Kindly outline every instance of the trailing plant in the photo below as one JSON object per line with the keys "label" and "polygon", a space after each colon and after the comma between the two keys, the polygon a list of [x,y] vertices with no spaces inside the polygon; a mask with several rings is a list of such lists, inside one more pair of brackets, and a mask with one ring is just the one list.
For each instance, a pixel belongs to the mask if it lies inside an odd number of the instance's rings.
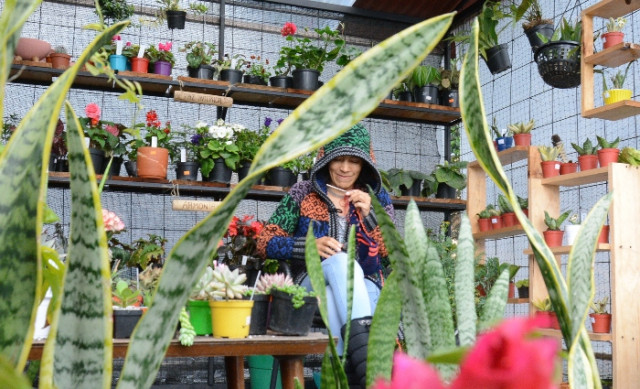
{"label": "trailing plant", "polygon": [[615,148],[617,148],[620,141],[620,139],[618,136],[615,140],[611,141],[607,141],[604,137],[596,136],[600,149]]}
{"label": "trailing plant", "polygon": [[582,147],[572,142],[572,146],[577,153],[581,156],[590,155],[596,155],[597,153],[597,147],[592,144],[591,140],[587,138],[583,143]]}
{"label": "trailing plant", "polygon": [[189,346],[193,345],[195,339],[196,333],[194,328],[189,318],[189,314],[187,312],[185,307],[182,307],[180,313],[179,319],[180,325],[179,339],[180,343],[184,346]]}
{"label": "trailing plant", "polygon": [[294,308],[297,309],[301,307],[305,304],[304,297],[315,297],[316,293],[313,291],[307,291],[303,286],[299,285],[285,285],[279,286],[273,286],[272,290],[274,289],[288,294],[292,296],[292,303]]}
{"label": "trailing plant", "polygon": [[531,132],[531,131],[534,127],[535,123],[534,119],[531,119],[530,121],[526,123],[522,122],[507,125],[507,127],[512,134],[526,134]]}
{"label": "trailing plant", "polygon": [[557,218],[555,218],[551,217],[547,211],[543,211],[545,212],[545,216],[544,221],[549,230],[557,231],[561,230],[561,226],[562,224],[567,218],[571,213],[571,211],[566,211],[563,213]]}
{"label": "trailing plant", "polygon": [[601,300],[593,301],[590,306],[593,313],[598,314],[608,314],[607,307],[609,300],[609,296],[604,296]]}
{"label": "trailing plant", "polygon": [[553,161],[557,160],[559,153],[559,151],[557,147],[551,146],[546,146],[542,145],[544,146],[538,146],[538,149],[540,153],[542,161]]}

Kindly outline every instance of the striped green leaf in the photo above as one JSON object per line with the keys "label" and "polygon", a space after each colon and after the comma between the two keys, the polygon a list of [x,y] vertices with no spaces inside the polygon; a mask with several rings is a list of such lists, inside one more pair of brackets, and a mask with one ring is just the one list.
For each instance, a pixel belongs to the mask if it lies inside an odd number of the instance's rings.
{"label": "striped green leaf", "polygon": [[483,307],[477,327],[479,332],[485,331],[493,326],[504,318],[504,311],[506,304],[508,294],[509,270],[505,269],[500,275],[489,292],[485,303]]}
{"label": "striped green leaf", "polygon": [[119,23],[106,30],[95,39],[77,60],[76,64],[61,75],[47,90],[25,116],[0,157],[0,209],[4,210],[0,215],[0,256],[2,263],[0,306],[0,326],[3,330],[0,336],[0,353],[6,356],[20,371],[24,367],[30,347],[33,330],[32,318],[35,318],[37,308],[36,299],[40,295],[41,273],[41,265],[39,237],[42,226],[43,209],[38,205],[46,199],[47,169],[43,162],[49,160],[51,142],[63,101],[78,71],[83,64],[97,49],[110,41],[112,36],[118,33],[127,23]]}
{"label": "striped green leaf", "polygon": [[425,231],[419,211],[415,203],[410,203],[407,208],[407,211],[405,217],[405,243],[407,251],[412,254],[407,258],[408,262],[408,265],[413,269],[414,273],[420,275],[424,274],[425,259],[429,245],[429,240]]}
{"label": "striped green leaf", "polygon": [[443,36],[451,23],[454,14],[446,14],[420,23],[388,39],[360,56],[302,104],[278,127],[261,148],[252,165],[249,175],[232,190],[219,207],[199,223],[178,241],[168,256],[162,276],[159,281],[153,304],[142,318],[133,335],[119,384],[123,388],[145,388],[151,386],[177,324],[180,307],[186,303],[191,288],[212,256],[237,206],[250,189],[267,170],[314,149],[334,139],[371,112],[385,95],[419,63],[424,59]]}
{"label": "striped green leaf", "polygon": [[[426,310],[431,337],[431,348],[428,352],[440,352],[455,347],[455,339],[452,314],[448,291],[442,266],[437,250],[432,246],[427,251],[423,292]],[[447,364],[440,364],[435,365],[445,380],[449,380],[455,373],[458,366]]]}
{"label": "striped green leaf", "polygon": [[460,230],[458,240],[457,252],[455,270],[455,282],[454,286],[455,292],[457,323],[458,335],[461,346],[470,346],[475,343],[476,335],[476,327],[477,317],[475,305],[474,280],[474,244],[470,222],[466,214],[462,214]]}
{"label": "striped green leaf", "polygon": [[399,327],[402,305],[397,303],[401,298],[401,294],[398,283],[398,273],[393,271],[385,281],[385,285],[381,292],[373,319],[370,331],[369,345],[367,363],[367,387],[371,386],[379,376],[390,381],[393,361],[393,355],[396,345],[395,341]]}
{"label": "striped green leaf", "polygon": [[[352,225],[350,228],[348,242],[347,281],[347,319],[352,317],[354,285],[354,271],[356,251],[355,252],[356,241],[355,226]],[[346,321],[345,336],[343,340],[343,349],[342,364],[345,365],[348,346],[348,341],[351,328],[351,319]],[[328,322],[324,323],[328,325]]]}

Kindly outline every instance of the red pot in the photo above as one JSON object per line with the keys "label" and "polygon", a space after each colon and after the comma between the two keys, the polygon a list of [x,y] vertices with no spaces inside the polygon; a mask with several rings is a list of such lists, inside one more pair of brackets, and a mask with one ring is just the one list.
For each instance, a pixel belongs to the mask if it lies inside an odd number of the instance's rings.
{"label": "red pot", "polygon": [[573,162],[569,163],[563,163],[560,167],[560,173],[561,175],[573,173],[577,172],[578,167],[578,163],[574,163]]}
{"label": "red pot", "polygon": [[479,294],[479,296],[486,296],[486,292],[483,286],[481,285],[477,285],[476,288]]}
{"label": "red pot", "polygon": [[592,332],[597,333],[609,333],[611,329],[611,314],[597,314],[594,313],[590,314],[592,326]]}
{"label": "red pot", "polygon": [[149,59],[143,57],[141,58],[137,57],[133,57],[132,59],[131,57],[131,69],[133,72],[144,73],[148,73],[148,71]]}
{"label": "red pot", "polygon": [[50,60],[51,58],[52,67],[56,69],[66,69],[70,66],[70,62],[71,56],[67,54],[61,53],[51,53],[49,56]]}
{"label": "red pot", "polygon": [[503,227],[503,225],[502,220],[500,216],[492,216],[490,219],[492,229],[499,229]]}
{"label": "red pot", "polygon": [[547,231],[543,231],[543,233],[545,241],[549,247],[558,247],[562,246],[562,243],[564,231],[558,230],[545,230]]}
{"label": "red pot", "polygon": [[155,147],[139,147],[137,155],[137,173],[138,177],[145,178],[166,179],[167,175],[168,157],[168,149]]}
{"label": "red pot", "polygon": [[610,226],[608,225],[604,225],[599,236],[598,243],[609,243],[609,238]]}
{"label": "red pot", "polygon": [[618,157],[620,150],[616,148],[617,149],[611,148],[607,148],[605,149],[601,149],[597,151],[599,164],[602,167],[608,166],[610,163],[614,163],[618,161]]}
{"label": "red pot", "polygon": [[607,32],[602,35],[603,41],[604,39],[603,45],[603,49],[606,49],[624,41],[624,33],[622,32]]}
{"label": "red pot", "polygon": [[560,329],[559,323],[556,315],[555,312],[543,311],[538,311],[535,313],[536,317],[542,317],[546,319],[540,324],[545,328]]}
{"label": "red pot", "polygon": [[593,169],[598,167],[598,157],[595,155],[583,155],[578,157],[579,165],[580,167],[580,171],[583,171]]}
{"label": "red pot", "polygon": [[529,209],[526,208],[522,209],[523,213],[528,217],[529,216],[528,211],[528,210]]}
{"label": "red pot", "polygon": [[531,133],[525,133],[521,134],[514,134],[513,136],[515,145],[518,146],[530,146],[531,144]]}
{"label": "red pot", "polygon": [[515,284],[514,282],[510,282],[509,285],[508,294],[508,298],[511,299],[515,298]]}
{"label": "red pot", "polygon": [[482,232],[491,230],[492,228],[491,222],[489,218],[480,218],[478,221],[479,230]]}
{"label": "red pot", "polygon": [[517,220],[515,214],[516,213],[510,212],[509,213],[505,213],[501,215],[503,227],[510,227],[515,225]]}
{"label": "red pot", "polygon": [[543,161],[541,162],[543,178],[557,176],[560,174],[560,170],[561,162],[557,161]]}

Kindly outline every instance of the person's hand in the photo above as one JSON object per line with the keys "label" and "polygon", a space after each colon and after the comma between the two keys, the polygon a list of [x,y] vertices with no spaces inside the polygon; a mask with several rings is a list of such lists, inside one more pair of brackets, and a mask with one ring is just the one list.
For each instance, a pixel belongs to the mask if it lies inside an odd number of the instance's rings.
{"label": "person's hand", "polygon": [[316,243],[318,252],[322,259],[326,259],[337,253],[341,251],[343,245],[335,239],[331,237],[325,236],[326,237],[317,238]]}
{"label": "person's hand", "polygon": [[356,189],[346,191],[345,195],[352,204],[359,210],[363,217],[365,217],[369,215],[371,204],[371,198],[369,193]]}

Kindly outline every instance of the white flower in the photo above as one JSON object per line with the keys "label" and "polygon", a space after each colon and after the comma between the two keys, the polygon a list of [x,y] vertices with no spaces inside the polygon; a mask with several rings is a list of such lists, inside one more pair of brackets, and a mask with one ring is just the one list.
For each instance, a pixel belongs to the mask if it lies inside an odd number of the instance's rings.
{"label": "white flower", "polygon": [[226,142],[226,145],[231,145],[233,142],[230,140]]}
{"label": "white flower", "polygon": [[215,124],[215,125],[220,126],[224,126],[225,124],[224,120],[220,118],[219,120],[218,118]]}
{"label": "white flower", "polygon": [[202,121],[200,121],[194,126],[197,128],[205,128],[207,127],[207,123]]}

